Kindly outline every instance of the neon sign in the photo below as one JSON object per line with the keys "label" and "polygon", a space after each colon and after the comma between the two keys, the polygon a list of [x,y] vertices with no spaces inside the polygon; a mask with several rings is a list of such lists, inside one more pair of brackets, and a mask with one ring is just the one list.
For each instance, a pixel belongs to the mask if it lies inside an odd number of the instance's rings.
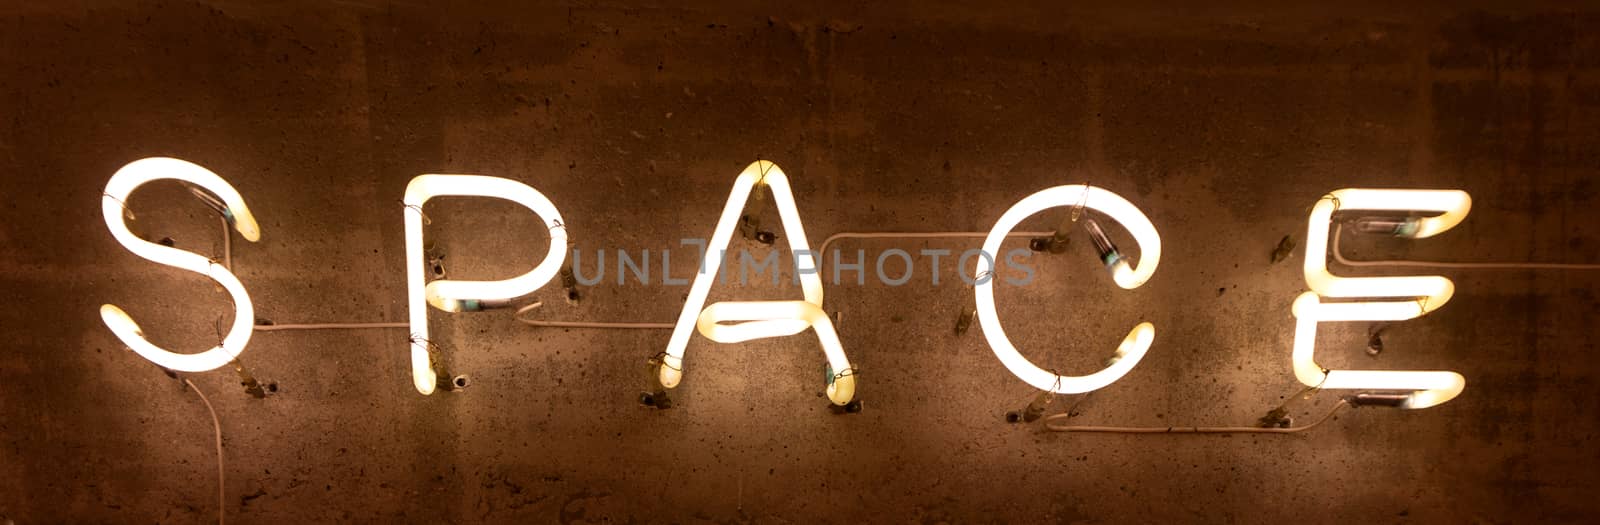
{"label": "neon sign", "polygon": [[[658,382],[673,389],[683,381],[685,351],[693,332],[725,345],[815,331],[829,366],[825,389],[830,402],[844,406],[856,398],[856,370],[847,358],[834,323],[823,308],[823,285],[786,174],[771,161],[756,161],[737,176],[704,253],[656,371]],[[402,200],[404,211],[411,362],[415,389],[427,396],[438,386],[427,316],[429,307],[448,312],[472,311],[509,302],[539,290],[561,272],[569,248],[566,227],[556,206],[538,190],[517,181],[487,176],[426,174],[412,178]],[[1394,321],[1421,317],[1445,305],[1454,293],[1454,283],[1441,276],[1341,277],[1327,271],[1329,229],[1335,213],[1361,210],[1383,214],[1423,212],[1430,216],[1366,219],[1362,229],[1408,238],[1425,238],[1447,231],[1463,221],[1471,206],[1470,196],[1458,190],[1341,189],[1317,201],[1309,216],[1303,273],[1309,289],[1292,303],[1297,325],[1291,358],[1296,379],[1310,387],[1377,392],[1402,408],[1424,408],[1447,402],[1464,391],[1462,375],[1451,371],[1329,370],[1317,365],[1313,356],[1317,326],[1323,322]],[[1092,218],[1083,222],[1113,282],[1123,289],[1139,288],[1152,277],[1161,259],[1161,239],[1152,222],[1137,206],[1113,192],[1093,186],[1067,185],[1044,189],[1017,202],[998,219],[983,241],[974,282],[976,314],[988,345],[1005,368],[1032,387],[1055,394],[1083,393],[1106,387],[1136,368],[1155,340],[1154,325],[1143,321],[1129,331],[1105,369],[1085,376],[1066,376],[1040,368],[1021,355],[1002,329],[994,298],[995,254],[1021,220],[1049,208],[1074,206],[1074,222],[1082,209],[1102,213],[1123,227],[1137,244],[1137,257],[1124,254]],[[251,339],[255,309],[243,285],[227,267],[202,255],[140,239],[128,228],[126,199],[140,185],[165,178],[181,181],[210,193],[229,225],[247,240],[259,241],[260,229],[240,194],[220,176],[198,165],[173,158],[146,158],[128,164],[111,176],[101,200],[105,223],[117,242],[143,259],[207,276],[227,291],[236,309],[231,329],[217,346],[196,354],[177,353],[152,344],[129,314],[111,303],[101,306],[101,317],[116,337],[144,358],[175,371],[210,371],[236,360]],[[544,258],[525,274],[498,281],[426,280],[424,253],[425,203],[439,196],[492,197],[514,201],[536,214],[548,230],[551,244]],[[727,250],[749,196],[765,187],[772,192],[803,295],[801,300],[730,301],[705,305],[713,280],[720,276]]]}

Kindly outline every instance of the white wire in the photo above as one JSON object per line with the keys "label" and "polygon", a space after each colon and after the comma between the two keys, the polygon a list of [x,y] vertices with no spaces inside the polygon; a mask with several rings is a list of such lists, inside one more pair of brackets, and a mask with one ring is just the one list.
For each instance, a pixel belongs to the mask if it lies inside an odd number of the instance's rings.
{"label": "white wire", "polygon": [[218,473],[218,525],[224,525],[225,509],[225,474],[220,425],[217,415],[212,405],[200,389],[188,379],[184,377],[183,382],[198,395],[205,405],[213,421]]}
{"label": "white wire", "polygon": [[[292,324],[258,325],[254,326],[254,331],[263,332],[297,330],[352,329],[403,328],[409,328],[409,323],[324,323],[320,324]],[[232,270],[231,259],[231,227],[225,215],[222,219],[223,235],[223,265],[230,271]]]}
{"label": "white wire", "polygon": [[1353,267],[1411,267],[1465,269],[1543,269],[1578,270],[1600,270],[1600,264],[1548,263],[1524,262],[1457,262],[1390,260],[1351,260],[1344,257],[1340,249],[1340,241],[1343,225],[1336,225],[1330,250],[1335,260],[1341,264]]}
{"label": "white wire", "polygon": [[[977,238],[982,239],[988,236],[989,232],[841,232],[830,236],[821,243],[817,252],[818,259],[817,263],[819,275],[822,268],[828,246],[840,239],[917,239],[940,238]],[[1011,232],[1006,237],[1036,237],[1053,236],[1055,232]]]}
{"label": "white wire", "polygon": [[232,271],[231,256],[231,230],[229,222],[225,216],[221,216],[223,238],[224,242],[223,245],[224,267],[231,272]]}
{"label": "white wire", "polygon": [[288,324],[258,325],[254,326],[255,331],[262,332],[297,330],[355,329],[410,328],[408,323],[393,322],[395,323],[333,323],[311,324]]}
{"label": "white wire", "polygon": [[[672,323],[544,321],[525,319],[522,314],[540,307],[542,303],[537,302],[520,308],[513,316],[517,321],[531,326],[544,327],[608,329],[673,329],[676,325]],[[910,239],[933,238],[987,238],[988,232],[843,232],[827,237],[820,246],[817,254],[826,254],[828,246],[840,239]],[[1008,237],[1037,237],[1054,235],[1054,232],[1013,232]],[[817,260],[818,272],[822,267],[822,260]]]}
{"label": "white wire", "polygon": [[[523,324],[539,327],[601,329],[674,329],[675,323],[547,321],[527,319],[522,315],[542,305],[534,303],[518,309],[513,318]],[[938,238],[987,238],[988,232],[843,232],[827,237],[820,246],[818,253],[826,253],[827,247],[836,241],[843,239],[915,239]],[[409,328],[408,323],[325,323],[321,324],[293,324],[259,325],[254,327],[256,331],[263,332],[295,330]],[[1040,237],[1054,235],[1054,232],[1012,232],[1007,237]],[[225,243],[225,261],[231,259]],[[818,261],[819,273],[822,261]]]}
{"label": "white wire", "polygon": [[540,321],[523,318],[523,314],[541,307],[543,302],[536,302],[517,309],[513,317],[517,321],[531,326],[544,327],[577,328],[615,329],[672,329],[676,326],[671,323],[645,323],[623,322],[583,322],[561,321]]}
{"label": "white wire", "polygon": [[1229,427],[1126,427],[1104,426],[1077,426],[1053,424],[1052,420],[1066,419],[1071,414],[1055,414],[1044,419],[1047,430],[1058,432],[1126,433],[1131,434],[1158,434],[1181,433],[1185,434],[1208,433],[1242,433],[1287,434],[1299,433],[1316,427],[1328,420],[1338,411],[1348,405],[1348,401],[1340,400],[1319,419],[1307,425],[1287,428],[1268,428],[1235,426]]}
{"label": "white wire", "polygon": [[617,322],[581,322],[559,321],[540,321],[517,318],[519,322],[532,326],[541,327],[572,328],[615,329],[673,329],[675,325],[668,323],[639,323]]}

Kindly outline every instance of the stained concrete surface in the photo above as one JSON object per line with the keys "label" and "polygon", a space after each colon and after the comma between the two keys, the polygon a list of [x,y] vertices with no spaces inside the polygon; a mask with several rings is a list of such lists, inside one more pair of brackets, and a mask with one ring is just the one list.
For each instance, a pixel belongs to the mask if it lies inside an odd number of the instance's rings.
{"label": "stained concrete surface", "polygon": [[[207,522],[217,511],[211,422],[198,398],[120,344],[96,317],[100,303],[123,305],[159,344],[197,352],[232,318],[230,302],[205,278],[142,261],[113,242],[99,216],[99,192],[121,164],[155,154],[189,159],[220,173],[243,193],[262,223],[261,243],[234,242],[234,265],[263,317],[278,322],[405,321],[401,192],[420,173],[477,173],[521,180],[551,196],[581,250],[678,250],[678,239],[708,236],[735,174],[754,158],[773,159],[789,173],[812,244],[837,231],[986,231],[1011,203],[1048,186],[1089,181],[1124,195],[1147,212],[1166,242],[1156,277],[1134,292],[1112,287],[1080,240],[1067,255],[1034,258],[1038,281],[999,293],[1007,331],[1032,360],[1076,375],[1094,370],[1130,325],[1149,319],[1159,330],[1151,353],[1129,376],[1078,404],[1078,423],[1135,425],[1248,424],[1299,389],[1289,372],[1290,302],[1303,288],[1300,250],[1276,265],[1268,257],[1283,234],[1303,239],[1306,211],[1323,192],[1346,186],[1460,188],[1475,196],[1472,215],[1453,232],[1427,241],[1351,239],[1352,256],[1461,260],[1600,262],[1596,152],[1600,150],[1600,12],[1590,6],[1494,5],[1221,7],[893,4],[595,3],[463,6],[353,1],[328,3],[180,2],[0,3],[0,292],[0,516],[18,522]],[[1033,392],[1003,369],[977,330],[956,337],[953,320],[973,299],[946,262],[941,286],[931,286],[922,260],[909,285],[828,285],[826,309],[841,313],[845,349],[861,368],[862,414],[835,415],[820,397],[822,356],[810,335],[719,346],[696,336],[688,350],[689,372],[669,411],[640,407],[646,359],[664,348],[667,332],[530,329],[501,312],[431,316],[444,367],[473,377],[469,389],[423,397],[412,390],[404,330],[256,334],[243,357],[252,372],[280,389],[266,400],[247,397],[229,371],[187,374],[216,403],[226,449],[226,511],[232,522],[1092,523],[1107,522],[1593,522],[1597,517],[1596,271],[1439,271],[1457,281],[1456,298],[1431,316],[1392,325],[1383,355],[1364,355],[1366,323],[1325,325],[1318,354],[1326,367],[1459,370],[1469,382],[1462,397],[1432,410],[1353,410],[1302,436],[1063,435],[1001,420]],[[431,229],[457,278],[505,278],[525,270],[548,246],[537,220],[510,204],[461,199],[430,205]],[[609,282],[587,288],[581,304],[565,305],[554,285],[538,292],[546,319],[672,321],[687,288]],[[152,184],[130,198],[139,232],[207,255],[221,251],[218,219],[176,184]],[[843,241],[842,250],[963,249],[977,241]],[[795,286],[717,286],[711,300],[799,297]],[[1301,423],[1328,407],[1337,392],[1292,405]],[[677,251],[675,275],[686,278],[692,252]],[[1022,225],[1047,230],[1059,209]]]}

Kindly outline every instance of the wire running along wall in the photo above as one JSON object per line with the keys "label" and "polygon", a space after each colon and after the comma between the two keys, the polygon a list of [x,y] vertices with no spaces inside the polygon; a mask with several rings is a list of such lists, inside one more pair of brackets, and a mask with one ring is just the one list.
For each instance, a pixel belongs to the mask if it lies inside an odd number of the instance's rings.
{"label": "wire running along wall", "polygon": [[[240,194],[222,178],[198,165],[172,158],[146,158],[128,164],[111,176],[102,199],[102,213],[115,240],[142,258],[212,277],[234,298],[235,320],[226,337],[215,348],[196,354],[177,353],[152,345],[127,313],[109,303],[100,309],[105,323],[119,339],[142,356],[172,371],[201,372],[236,362],[254,330],[408,328],[414,385],[421,394],[431,394],[440,383],[428,331],[428,309],[458,312],[505,306],[542,288],[562,272],[568,247],[568,230],[555,204],[533,187],[508,179],[476,175],[420,175],[410,181],[403,199],[410,323],[340,323],[316,325],[254,325],[253,307],[245,287],[226,266],[200,255],[140,239],[128,229],[126,199],[140,185],[163,179],[179,180],[202,189],[194,191],[222,213],[225,223],[250,242],[260,240],[260,229]],[[761,159],[749,165],[735,179],[676,323],[568,323],[579,327],[672,328],[666,348],[655,356],[659,386],[671,390],[683,381],[685,348],[693,332],[726,344],[814,331],[829,365],[824,388],[832,404],[845,405],[855,399],[857,374],[823,305],[823,287],[787,175],[775,164]],[[1321,322],[1411,319],[1442,307],[1455,291],[1452,282],[1441,276],[1336,277],[1327,270],[1329,232],[1336,212],[1365,211],[1412,214],[1404,218],[1363,219],[1362,230],[1419,239],[1447,231],[1466,217],[1472,200],[1459,190],[1340,189],[1317,201],[1309,216],[1304,274],[1309,290],[1292,303],[1297,322],[1291,358],[1294,376],[1311,388],[1394,393],[1389,404],[1403,408],[1424,408],[1445,402],[1462,393],[1465,379],[1453,372],[1323,370],[1312,358],[1316,327]],[[551,246],[544,258],[525,274],[499,281],[427,280],[423,229],[430,221],[422,210],[427,201],[440,195],[508,199],[534,212],[548,229]],[[1051,207],[1072,207],[1073,225],[1086,208],[1103,214],[1119,224],[1135,239],[1138,257],[1125,255],[1092,217],[1081,221],[1114,283],[1125,290],[1139,287],[1152,277],[1161,259],[1161,239],[1154,225],[1136,205],[1107,189],[1085,185],[1066,185],[1045,189],[1021,200],[999,218],[989,233],[853,233],[831,236],[823,245],[844,237],[983,237],[983,254],[995,254],[1022,219]],[[751,195],[771,191],[803,293],[803,300],[705,302],[723,260],[709,255],[713,249],[724,254]],[[1103,370],[1086,376],[1065,376],[1034,366],[1011,343],[1000,326],[994,299],[995,260],[979,256],[974,284],[978,324],[999,361],[1023,382],[1051,394],[1085,393],[1110,385],[1136,367],[1155,342],[1155,326],[1145,321],[1132,328]],[[517,320],[540,325],[520,316],[538,304],[520,308]]]}

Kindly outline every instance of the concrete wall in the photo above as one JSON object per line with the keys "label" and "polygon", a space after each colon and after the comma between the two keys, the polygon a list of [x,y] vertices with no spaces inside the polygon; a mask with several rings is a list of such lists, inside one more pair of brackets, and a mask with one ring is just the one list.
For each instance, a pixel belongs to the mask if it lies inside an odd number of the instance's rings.
{"label": "concrete wall", "polygon": [[[261,220],[261,243],[234,242],[234,266],[265,318],[278,322],[405,321],[401,192],[420,173],[478,173],[525,181],[554,199],[583,250],[679,249],[678,238],[709,236],[734,175],[755,158],[773,159],[790,174],[812,243],[839,231],[986,231],[1011,203],[1048,186],[1089,181],[1124,195],[1147,212],[1167,242],[1156,278],[1133,292],[1114,288],[1079,237],[1069,254],[1035,258],[1036,284],[1001,290],[1001,311],[1014,342],[1039,364],[1079,375],[1094,370],[1135,321],[1156,323],[1156,346],[1132,374],[1078,404],[1076,423],[1136,425],[1248,424],[1298,391],[1288,360],[1301,251],[1274,265],[1269,256],[1284,234],[1303,242],[1307,210],[1324,192],[1343,187],[1463,188],[1476,198],[1472,214],[1457,230],[1428,241],[1351,240],[1353,257],[1600,262],[1596,151],[1600,151],[1600,12],[1588,7],[1487,6],[1228,8],[900,5],[649,5],[445,6],[357,1],[279,5],[221,2],[0,4],[0,444],[0,516],[20,522],[206,522],[217,512],[212,427],[200,399],[120,344],[96,316],[102,302],[124,306],[158,343],[191,352],[208,347],[232,315],[229,300],[205,278],[142,261],[113,242],[99,214],[100,192],[115,169],[142,156],[179,156],[215,170],[241,191]],[[687,351],[691,369],[670,411],[640,407],[646,359],[664,348],[667,332],[536,329],[513,323],[508,312],[432,316],[444,367],[472,375],[468,390],[423,397],[412,389],[404,330],[256,334],[243,358],[253,373],[279,388],[266,400],[247,397],[230,371],[187,374],[216,404],[226,449],[226,511],[233,522],[1170,522],[1577,522],[1597,519],[1596,271],[1442,271],[1458,283],[1456,299],[1432,315],[1390,327],[1385,353],[1367,357],[1364,322],[1324,327],[1319,356],[1327,367],[1459,370],[1469,382],[1461,398],[1428,411],[1351,410],[1306,435],[1156,436],[1054,434],[1001,420],[1034,392],[1000,366],[977,330],[956,337],[951,327],[972,294],[945,262],[944,283],[829,285],[826,309],[842,313],[842,343],[861,368],[862,414],[834,414],[820,397],[822,355],[810,334],[724,346],[696,337]],[[454,277],[503,278],[522,272],[547,248],[543,226],[508,203],[455,200],[428,209]],[[673,321],[687,288],[607,282],[568,306],[555,286],[538,292],[547,319]],[[154,184],[129,199],[142,234],[206,254],[220,253],[219,221],[176,184]],[[845,241],[842,250],[963,249],[977,241]],[[717,286],[711,300],[799,297],[795,286]],[[1332,404],[1336,391],[1291,406],[1302,424]],[[1023,223],[1029,230],[1053,227],[1060,209]],[[695,260],[680,250],[678,277]]]}

